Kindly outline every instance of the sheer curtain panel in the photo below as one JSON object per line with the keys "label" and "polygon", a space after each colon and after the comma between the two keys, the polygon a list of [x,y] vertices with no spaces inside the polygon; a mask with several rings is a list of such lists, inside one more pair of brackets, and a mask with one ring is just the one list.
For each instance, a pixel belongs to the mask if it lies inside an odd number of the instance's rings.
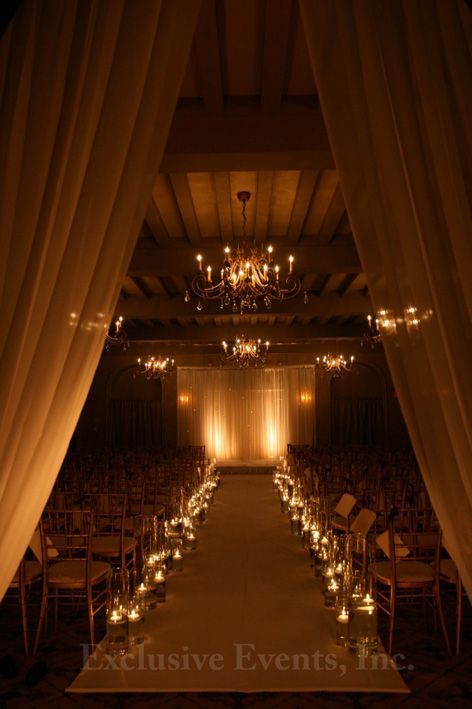
{"label": "sheer curtain panel", "polygon": [[357,246],[376,310],[385,309],[391,326],[383,328],[382,338],[398,397],[422,473],[450,549],[468,591],[472,597],[472,370],[471,366],[472,252],[472,175],[470,157],[472,153],[472,30],[470,7],[460,0],[299,0],[321,106]]}
{"label": "sheer curtain panel", "polygon": [[106,326],[111,317],[158,169],[188,56],[199,5],[198,0],[71,0],[54,2],[25,0],[0,41],[0,221],[0,556],[1,560],[0,599],[14,573],[49,495],[85,399],[102,350]]}
{"label": "sheer curtain panel", "polygon": [[288,443],[312,443],[314,434],[314,367],[289,367],[245,370],[231,369],[213,370],[194,368],[178,368],[178,433],[180,445],[205,444],[209,457],[215,457],[220,461],[240,461],[249,462],[273,460],[284,454]]}

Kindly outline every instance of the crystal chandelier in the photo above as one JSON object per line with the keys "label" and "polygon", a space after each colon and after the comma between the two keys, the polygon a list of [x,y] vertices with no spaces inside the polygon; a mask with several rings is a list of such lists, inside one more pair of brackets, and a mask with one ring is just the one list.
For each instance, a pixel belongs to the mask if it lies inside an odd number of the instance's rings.
{"label": "crystal chandelier", "polygon": [[[257,312],[261,300],[268,311],[274,301],[282,301],[297,296],[301,289],[300,279],[293,272],[294,255],[289,255],[289,272],[283,277],[279,265],[274,263],[272,246],[258,246],[254,240],[252,247],[248,243],[246,229],[247,221],[246,206],[251,194],[247,191],[239,191],[236,196],[242,204],[242,243],[232,251],[228,244],[224,250],[224,260],[221,268],[219,281],[214,282],[212,275],[212,268],[209,264],[204,270],[202,254],[197,254],[198,272],[194,277],[191,284],[192,291],[198,297],[197,310],[202,311],[205,300],[220,300],[220,310],[229,309],[234,313]],[[185,301],[189,302],[192,298],[188,289],[185,294]],[[309,299],[305,291],[305,302]]]}
{"label": "crystal chandelier", "polygon": [[140,357],[137,361],[137,369],[135,373],[140,376],[144,376],[148,380],[163,379],[173,372],[175,368],[173,359],[160,357],[149,356],[144,362]]}
{"label": "crystal chandelier", "polygon": [[330,375],[334,377],[340,377],[352,370],[354,363],[354,356],[351,356],[349,360],[346,360],[342,354],[338,355],[328,354],[321,357],[316,357],[316,365],[322,373]]}
{"label": "crystal chandelier", "polygon": [[128,337],[123,325],[123,317],[119,316],[111,325],[107,333],[105,341],[105,348],[108,352],[111,346],[114,346],[120,347],[125,353],[130,345]]}
{"label": "crystal chandelier", "polygon": [[367,316],[368,326],[366,331],[363,336],[363,340],[361,342],[361,346],[369,346],[373,349],[381,343],[380,321],[378,317],[374,319],[370,314]]}
{"label": "crystal chandelier", "polygon": [[228,345],[224,340],[222,344],[224,351],[223,363],[232,365],[239,368],[258,367],[264,367],[267,354],[270,344],[268,340],[263,344],[261,339],[246,338],[244,334],[241,337],[236,339],[231,351],[228,349]]}

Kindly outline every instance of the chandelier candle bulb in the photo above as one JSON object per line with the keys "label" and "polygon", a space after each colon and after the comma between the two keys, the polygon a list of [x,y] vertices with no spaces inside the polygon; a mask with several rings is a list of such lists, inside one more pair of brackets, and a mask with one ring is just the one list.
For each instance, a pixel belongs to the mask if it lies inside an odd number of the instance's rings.
{"label": "chandelier candle bulb", "polygon": [[293,255],[290,255],[289,258],[289,270],[291,274],[293,271],[293,265],[294,259]]}
{"label": "chandelier candle bulb", "polygon": [[203,258],[201,254],[198,254],[196,258],[198,263],[199,269],[199,271],[202,271],[202,262]]}

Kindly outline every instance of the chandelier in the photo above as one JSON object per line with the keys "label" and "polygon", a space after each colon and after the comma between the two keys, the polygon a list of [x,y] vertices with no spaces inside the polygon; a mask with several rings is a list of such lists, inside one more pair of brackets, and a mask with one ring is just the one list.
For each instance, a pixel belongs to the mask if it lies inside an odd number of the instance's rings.
{"label": "chandelier", "polygon": [[[297,296],[301,289],[300,279],[293,272],[294,255],[289,255],[289,272],[283,277],[279,265],[274,263],[272,246],[258,246],[254,240],[251,247],[248,243],[246,228],[247,223],[246,206],[252,194],[247,191],[239,191],[236,196],[242,204],[242,243],[232,251],[228,244],[224,250],[224,260],[219,272],[220,276],[218,281],[213,280],[211,264],[204,269],[202,254],[197,254],[198,270],[191,283],[191,289],[198,298],[196,309],[202,311],[205,300],[220,300],[220,310],[229,309],[233,312],[242,314],[246,311],[257,312],[261,300],[266,309],[270,310],[273,301],[282,301]],[[189,302],[192,298],[188,289],[185,294],[185,301]],[[305,291],[305,303],[308,297]]]}
{"label": "chandelier", "polygon": [[328,354],[321,357],[316,357],[316,365],[322,373],[330,375],[334,377],[340,377],[351,371],[354,364],[354,356],[351,356],[349,360],[346,360],[342,354],[338,355]]}
{"label": "chandelier", "polygon": [[173,372],[175,368],[173,359],[160,357],[149,356],[146,360],[137,359],[137,368],[135,375],[143,376],[148,380],[163,379]]}
{"label": "chandelier", "polygon": [[241,337],[236,339],[231,351],[228,350],[228,345],[224,340],[222,344],[224,351],[223,363],[230,364],[236,367],[242,368],[255,367],[264,367],[267,354],[270,344],[269,340],[263,343],[261,339],[246,338],[244,334]]}
{"label": "chandelier", "polygon": [[368,326],[366,331],[363,336],[363,340],[361,342],[361,346],[368,345],[373,349],[381,342],[380,321],[377,316],[374,320],[370,314],[367,316]]}
{"label": "chandelier", "polygon": [[105,341],[105,348],[108,352],[111,346],[114,346],[120,347],[125,353],[130,345],[127,334],[123,327],[123,317],[119,316],[111,325],[107,333]]}

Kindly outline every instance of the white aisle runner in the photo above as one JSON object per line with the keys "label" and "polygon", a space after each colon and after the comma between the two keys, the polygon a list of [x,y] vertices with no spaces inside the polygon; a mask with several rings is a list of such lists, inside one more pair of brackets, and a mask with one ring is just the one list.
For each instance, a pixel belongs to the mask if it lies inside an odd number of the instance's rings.
{"label": "white aisle runner", "polygon": [[148,615],[146,622],[146,641],[129,655],[113,661],[97,653],[68,689],[73,692],[170,691],[364,691],[407,692],[407,688],[398,672],[380,655],[374,670],[368,659],[364,668],[347,650],[336,647],[334,640],[334,612],[324,608],[319,580],[314,578],[306,552],[302,550],[300,540],[291,535],[287,518],[281,515],[278,499],[273,490],[271,475],[235,475],[224,477],[207,522],[200,528],[198,550],[185,555],[183,573],[168,576],[167,602]]}

